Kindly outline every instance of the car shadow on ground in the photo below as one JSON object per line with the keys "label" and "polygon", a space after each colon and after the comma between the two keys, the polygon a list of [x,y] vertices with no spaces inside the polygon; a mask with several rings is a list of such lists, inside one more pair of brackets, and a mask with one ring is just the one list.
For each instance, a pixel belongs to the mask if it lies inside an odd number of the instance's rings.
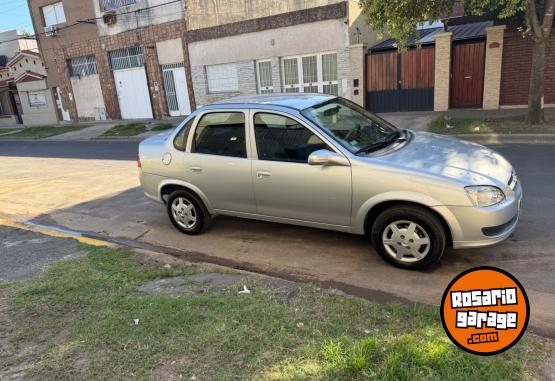
{"label": "car shadow on ground", "polygon": [[[510,239],[493,247],[464,250],[448,250],[439,264],[426,271],[411,271],[395,268],[383,261],[371,247],[366,237],[331,231],[218,216],[204,235],[188,236],[180,233],[171,225],[163,206],[146,198],[139,187],[115,195],[87,202],[39,216],[32,221],[42,224],[59,226],[89,233],[97,237],[110,239],[121,243],[167,253],[194,262],[208,262],[303,282],[315,282],[372,300],[389,301],[414,301],[438,305],[444,289],[456,275],[469,268],[488,265],[502,268],[514,274],[533,295],[531,301],[536,303],[535,313],[541,327],[549,321],[555,306],[549,300],[555,292],[553,253],[548,250],[534,249],[538,241],[546,238],[542,229],[535,229],[537,222],[523,215],[521,225]],[[547,329],[555,335],[555,326],[549,322]]]}

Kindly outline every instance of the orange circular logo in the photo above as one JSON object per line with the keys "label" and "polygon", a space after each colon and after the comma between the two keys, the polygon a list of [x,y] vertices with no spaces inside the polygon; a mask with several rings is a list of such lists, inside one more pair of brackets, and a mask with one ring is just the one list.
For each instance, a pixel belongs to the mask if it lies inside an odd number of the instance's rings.
{"label": "orange circular logo", "polygon": [[497,354],[506,351],[519,341],[525,331],[528,324],[530,312],[528,297],[524,289],[518,280],[506,271],[492,267],[478,267],[464,272],[457,276],[449,285],[443,295],[441,306],[441,317],[443,326],[450,339],[460,348],[470,353],[484,356]]}

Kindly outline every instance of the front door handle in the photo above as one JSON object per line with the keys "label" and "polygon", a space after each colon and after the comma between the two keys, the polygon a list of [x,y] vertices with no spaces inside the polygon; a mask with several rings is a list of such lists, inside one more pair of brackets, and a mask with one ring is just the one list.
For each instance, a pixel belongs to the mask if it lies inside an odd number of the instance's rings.
{"label": "front door handle", "polygon": [[199,166],[194,166],[189,169],[193,172],[200,173],[202,172],[202,168]]}
{"label": "front door handle", "polygon": [[271,173],[267,171],[258,171],[257,173],[257,177],[260,179],[264,178],[271,177]]}

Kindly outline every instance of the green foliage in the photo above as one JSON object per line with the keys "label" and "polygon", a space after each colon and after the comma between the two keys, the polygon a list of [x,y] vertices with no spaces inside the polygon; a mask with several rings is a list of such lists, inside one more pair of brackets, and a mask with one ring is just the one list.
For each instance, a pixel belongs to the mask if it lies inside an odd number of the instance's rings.
{"label": "green foliage", "polygon": [[448,118],[441,116],[432,121],[428,127],[428,131],[441,134],[547,134],[551,134],[555,133],[555,122],[550,122],[542,125],[532,126],[527,125],[523,119],[482,119],[460,118]]}
{"label": "green foliage", "polygon": [[[17,139],[22,138],[37,139],[41,139],[83,129],[89,126],[80,126],[64,125],[62,126],[44,126],[30,127],[22,129],[19,132],[7,135],[3,135],[1,139]],[[6,130],[1,129],[0,132],[1,133]]]}
{"label": "green foliage", "polygon": [[124,124],[118,125],[112,128],[105,132],[102,136],[105,137],[123,137],[134,136],[139,135],[147,131],[145,124],[141,123],[131,123],[129,124]]}
{"label": "green foliage", "polygon": [[[9,340],[34,354],[27,355],[26,378],[43,380],[88,379],[108,380],[117,379],[191,379],[193,375],[200,380],[302,380],[306,379],[343,380],[515,380],[529,377],[534,368],[547,354],[546,346],[541,340],[529,335],[507,353],[487,358],[467,354],[451,343],[443,332],[436,308],[417,304],[409,305],[370,303],[327,293],[313,286],[303,286],[296,297],[288,301],[276,298],[268,285],[253,280],[249,285],[252,295],[237,295],[238,283],[224,292],[207,291],[196,296],[147,295],[137,291],[138,286],[150,280],[197,273],[200,269],[188,267],[169,269],[121,250],[83,246],[87,256],[76,260],[57,263],[49,267],[36,278],[23,284],[15,284],[3,289],[0,282],[0,297],[9,298],[9,313],[15,326]],[[0,368],[14,359],[0,356]],[[139,324],[134,324],[133,319],[140,319]]]}
{"label": "green foliage", "polygon": [[[399,41],[399,50],[406,50],[408,38],[416,32],[418,25],[424,22],[431,22],[449,17],[452,13],[456,0],[401,0],[397,1],[385,0],[360,0],[362,11],[368,25],[373,29],[387,33]],[[492,12],[496,14],[501,18],[513,17],[526,9],[526,0],[463,0],[463,4],[466,12],[471,15],[481,15]]]}

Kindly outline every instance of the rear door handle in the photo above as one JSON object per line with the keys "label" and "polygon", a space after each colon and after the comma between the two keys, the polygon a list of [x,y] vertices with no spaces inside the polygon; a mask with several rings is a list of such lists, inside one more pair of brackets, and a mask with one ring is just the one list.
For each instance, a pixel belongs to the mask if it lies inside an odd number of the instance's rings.
{"label": "rear door handle", "polygon": [[264,178],[271,177],[271,173],[267,171],[258,171],[257,173],[257,177],[260,179]]}
{"label": "rear door handle", "polygon": [[202,168],[199,166],[194,166],[189,169],[193,172],[201,173],[202,172]]}

